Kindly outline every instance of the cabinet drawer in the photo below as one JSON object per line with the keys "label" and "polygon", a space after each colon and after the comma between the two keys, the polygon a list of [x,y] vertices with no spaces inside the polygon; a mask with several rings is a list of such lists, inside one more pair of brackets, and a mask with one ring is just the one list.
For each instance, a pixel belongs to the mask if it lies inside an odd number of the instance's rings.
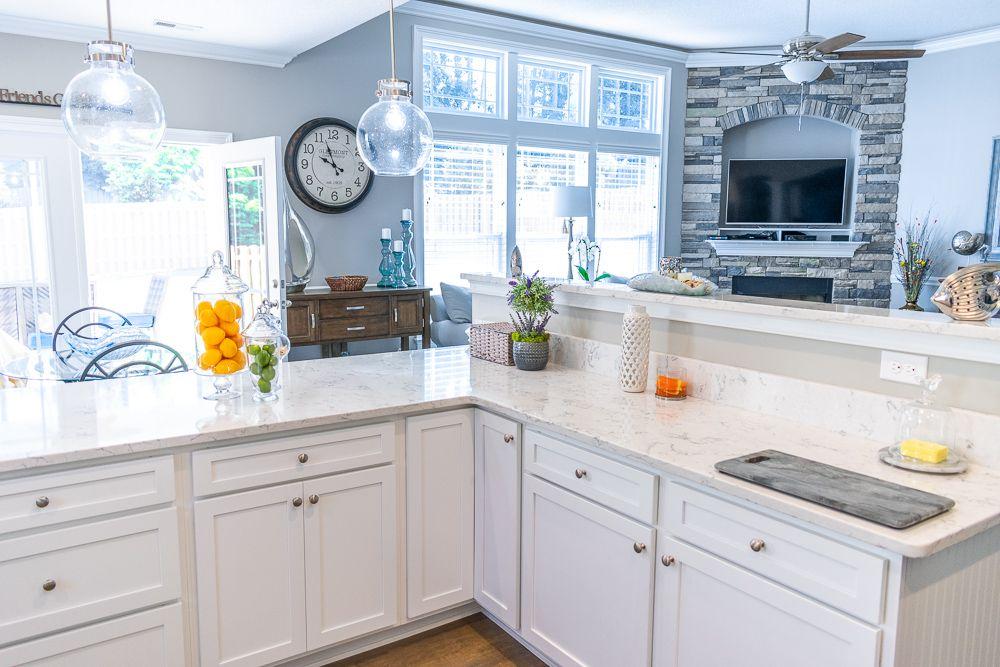
{"label": "cabinet drawer", "polygon": [[0,533],[4,533],[170,502],[175,498],[172,456],[157,458],[103,465],[0,482]]}
{"label": "cabinet drawer", "polygon": [[373,316],[386,316],[389,312],[389,296],[384,297],[372,298],[337,299],[325,299],[320,301],[319,315],[321,319],[355,318]]}
{"label": "cabinet drawer", "polygon": [[0,650],[0,667],[14,666],[35,667],[132,667],[139,665],[146,667],[174,667],[184,664],[184,654],[181,607],[179,603],[92,625]]}
{"label": "cabinet drawer", "polygon": [[357,318],[329,320],[320,320],[320,340],[340,340],[376,337],[387,337],[389,333],[389,320],[385,317],[357,317]]}
{"label": "cabinet drawer", "polygon": [[174,508],[78,526],[0,542],[0,589],[3,593],[3,602],[0,606],[0,643],[10,642],[170,600],[179,597],[179,565],[177,520]]}
{"label": "cabinet drawer", "polygon": [[395,458],[395,428],[392,422],[319,433],[294,436],[247,445],[216,448],[194,452],[192,461],[194,493],[200,496],[299,479],[390,462]]}
{"label": "cabinet drawer", "polygon": [[526,448],[524,453],[525,467],[527,471],[596,501],[612,509],[650,524],[655,522],[657,476],[611,460],[531,430],[526,430],[524,443]]}
{"label": "cabinet drawer", "polygon": [[669,532],[692,544],[805,594],[874,624],[880,623],[887,563],[884,559],[719,498],[676,483],[669,483],[666,490],[664,526]]}

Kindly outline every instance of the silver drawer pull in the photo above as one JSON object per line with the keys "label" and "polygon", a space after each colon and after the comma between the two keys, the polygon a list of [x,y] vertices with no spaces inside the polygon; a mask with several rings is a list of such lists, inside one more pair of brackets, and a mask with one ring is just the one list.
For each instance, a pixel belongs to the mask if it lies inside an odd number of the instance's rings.
{"label": "silver drawer pull", "polygon": [[399,315],[398,308],[394,306],[393,310],[394,314],[394,323],[398,323],[399,319]]}
{"label": "silver drawer pull", "polygon": [[765,547],[765,541],[759,538],[756,538],[751,541],[749,545],[751,550],[755,552],[761,552]]}
{"label": "silver drawer pull", "polygon": [[310,504],[316,504],[318,503],[320,499],[318,495],[316,494],[311,494],[308,498]]}
{"label": "silver drawer pull", "polygon": [[586,470],[581,468],[577,468],[574,473],[577,479],[581,479],[587,476],[587,474],[588,474]]}
{"label": "silver drawer pull", "polygon": [[300,507],[303,503],[303,501],[301,497],[296,497],[292,499],[291,503],[295,508]]}
{"label": "silver drawer pull", "polygon": [[357,326],[355,327],[348,327],[347,326],[346,331],[363,331],[367,328],[364,326]]}
{"label": "silver drawer pull", "polygon": [[297,458],[299,462],[304,464],[305,463],[309,460],[309,457],[307,453],[300,453]]}
{"label": "silver drawer pull", "polygon": [[365,310],[367,306],[363,305],[357,305],[353,306],[346,306],[345,309],[347,311],[356,311]]}
{"label": "silver drawer pull", "polygon": [[310,313],[310,320],[311,328],[315,329],[317,327],[317,323],[316,314],[314,313]]}
{"label": "silver drawer pull", "polygon": [[56,587],[56,582],[50,579],[45,581],[42,585],[42,589],[47,592],[53,591]]}
{"label": "silver drawer pull", "polygon": [[646,550],[646,544],[639,542],[635,542],[633,546],[635,553],[640,554]]}
{"label": "silver drawer pull", "polygon": [[513,434],[505,434],[503,440],[504,438],[504,442],[510,444],[508,443],[514,442],[513,441],[515,437]]}
{"label": "silver drawer pull", "polygon": [[676,561],[674,557],[669,555],[663,555],[661,558],[661,562],[664,566],[669,567],[675,564]]}
{"label": "silver drawer pull", "polygon": [[36,499],[35,504],[38,508],[44,508],[48,506],[50,502],[47,496],[41,496]]}

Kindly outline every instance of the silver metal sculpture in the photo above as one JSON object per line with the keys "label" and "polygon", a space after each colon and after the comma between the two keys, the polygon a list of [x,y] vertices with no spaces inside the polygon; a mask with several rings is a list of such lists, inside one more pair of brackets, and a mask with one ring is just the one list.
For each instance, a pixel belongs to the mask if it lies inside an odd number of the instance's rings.
{"label": "silver metal sculpture", "polygon": [[996,315],[1000,308],[1000,262],[989,262],[961,268],[945,278],[931,300],[941,311],[955,320],[964,321],[984,321]]}
{"label": "silver metal sculpture", "polygon": [[522,254],[518,246],[516,244],[511,252],[509,269],[511,278],[517,278],[523,274],[523,261]]}
{"label": "silver metal sculpture", "polygon": [[288,275],[286,281],[286,291],[289,293],[302,292],[310,281],[315,263],[315,245],[314,240],[309,229],[286,200],[284,214],[286,237],[286,267]]}
{"label": "silver metal sculpture", "polygon": [[984,233],[974,233],[964,230],[956,233],[952,238],[951,245],[953,251],[962,256],[970,256],[979,251],[983,251],[984,260],[989,250]]}

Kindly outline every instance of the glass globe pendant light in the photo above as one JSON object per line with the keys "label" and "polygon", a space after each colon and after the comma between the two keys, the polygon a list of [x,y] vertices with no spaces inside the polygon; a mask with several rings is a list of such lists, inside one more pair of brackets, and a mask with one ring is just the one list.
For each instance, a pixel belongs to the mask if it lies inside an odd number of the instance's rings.
{"label": "glass globe pendant light", "polygon": [[392,78],[378,80],[376,95],[378,101],[366,110],[358,123],[357,136],[360,156],[375,174],[390,176],[413,176],[422,170],[430,155],[433,142],[433,130],[427,117],[421,109],[412,103],[412,91],[410,82],[396,78],[394,39],[394,1],[390,0],[389,19],[389,35]]}
{"label": "glass globe pendant light", "polygon": [[110,0],[106,0],[107,24],[107,40],[91,41],[87,46],[87,55],[84,60],[88,65],[88,69],[76,75],[70,82],[65,90],[62,103],[62,121],[68,134],[81,151],[94,157],[115,156],[139,157],[149,153],[159,146],[165,131],[165,117],[162,102],[157,92],[149,82],[134,71],[133,49],[131,45],[113,40],[112,32]]}

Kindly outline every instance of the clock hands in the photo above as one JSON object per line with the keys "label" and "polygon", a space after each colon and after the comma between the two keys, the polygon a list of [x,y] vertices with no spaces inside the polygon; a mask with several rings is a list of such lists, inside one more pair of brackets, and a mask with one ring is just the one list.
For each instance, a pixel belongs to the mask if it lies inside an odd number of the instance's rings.
{"label": "clock hands", "polygon": [[339,167],[336,163],[332,161],[333,157],[332,151],[328,143],[324,139],[324,144],[326,148],[328,155],[330,156],[330,160],[323,160],[328,162],[336,171],[337,175],[343,174],[344,169]]}

